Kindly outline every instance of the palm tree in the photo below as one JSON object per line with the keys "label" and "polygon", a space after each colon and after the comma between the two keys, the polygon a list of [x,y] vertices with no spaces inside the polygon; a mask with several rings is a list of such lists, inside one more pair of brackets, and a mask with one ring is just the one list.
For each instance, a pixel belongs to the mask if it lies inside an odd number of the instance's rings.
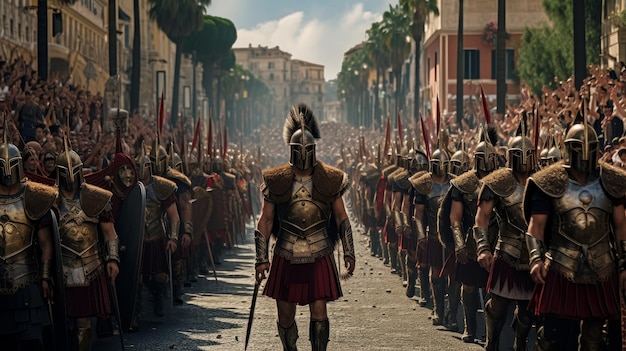
{"label": "palm tree", "polygon": [[211,4],[211,0],[147,0],[150,5],[149,14],[150,19],[155,21],[159,27],[169,38],[176,46],[176,51],[175,66],[170,123],[177,126],[178,109],[180,86],[180,71],[182,54],[183,52],[182,43],[184,39],[202,28],[205,9]]}
{"label": "palm tree", "polygon": [[[378,127],[382,126],[382,119],[379,95],[379,83],[381,83],[381,79],[385,80],[385,71],[389,65],[388,63],[389,57],[386,53],[384,45],[384,40],[382,36],[381,26],[381,22],[375,22],[366,32],[368,36],[364,49],[369,61],[374,69],[376,70],[376,79],[373,85],[374,112],[373,120],[376,126]],[[385,82],[382,83],[384,87]]]}
{"label": "palm tree", "polygon": [[403,9],[411,18],[411,35],[415,43],[415,55],[414,53],[415,67],[414,73],[415,84],[413,93],[414,95],[414,117],[416,121],[419,116],[419,98],[420,56],[421,46],[420,48],[424,33],[424,27],[430,14],[437,16],[440,14],[437,5],[438,0],[400,0],[400,5]]}
{"label": "palm tree", "polygon": [[396,111],[401,106],[400,101],[401,94],[399,90],[402,70],[404,63],[410,52],[410,45],[406,39],[409,34],[410,20],[406,14],[402,11],[398,5],[393,7],[390,5],[388,10],[383,14],[382,27],[382,31],[385,41],[385,46],[389,56],[389,64],[395,79],[395,90],[394,94]]}
{"label": "palm tree", "polygon": [[139,101],[141,82],[141,28],[140,15],[141,9],[139,5],[139,0],[133,0],[133,10],[134,14],[133,19],[133,38],[132,61],[131,86],[130,95],[130,110],[133,114],[139,107]]}

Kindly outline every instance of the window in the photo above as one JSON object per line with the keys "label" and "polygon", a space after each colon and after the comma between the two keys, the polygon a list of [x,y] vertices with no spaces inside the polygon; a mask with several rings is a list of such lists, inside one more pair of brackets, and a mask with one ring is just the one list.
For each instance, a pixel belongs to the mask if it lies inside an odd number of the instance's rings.
{"label": "window", "polygon": [[470,50],[464,50],[464,79],[480,79],[480,54],[479,50],[468,49]]}
{"label": "window", "polygon": [[[505,75],[506,79],[512,79],[513,73],[515,69],[514,53],[514,49],[506,49],[505,58]],[[491,79],[496,79],[497,65],[496,50],[492,50],[491,56],[492,60],[491,71]]]}
{"label": "window", "polygon": [[274,63],[272,62],[268,62],[268,69],[273,69],[274,67]]}
{"label": "window", "polygon": [[274,74],[272,73],[269,74],[269,79],[270,81],[274,81]]}
{"label": "window", "polygon": [[438,59],[438,52],[435,51],[434,56],[434,81],[437,82],[437,77]]}
{"label": "window", "polygon": [[131,47],[130,32],[130,27],[127,23],[125,26],[124,24],[124,44],[126,48],[130,48]]}

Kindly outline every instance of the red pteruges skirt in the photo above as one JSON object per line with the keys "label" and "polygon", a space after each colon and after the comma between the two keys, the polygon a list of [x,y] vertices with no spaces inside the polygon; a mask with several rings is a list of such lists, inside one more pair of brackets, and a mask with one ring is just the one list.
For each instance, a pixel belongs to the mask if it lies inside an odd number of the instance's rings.
{"label": "red pteruges skirt", "polygon": [[342,296],[338,273],[332,255],[327,255],[317,259],[314,263],[304,264],[293,264],[282,256],[274,255],[271,265],[269,276],[263,292],[263,294],[272,298],[283,301],[305,305],[317,300],[333,301]]}
{"label": "red pteruges skirt", "polygon": [[87,287],[66,287],[67,315],[69,317],[76,318],[97,317],[105,319],[109,317],[111,313],[111,307],[106,280],[106,272],[102,271]]}

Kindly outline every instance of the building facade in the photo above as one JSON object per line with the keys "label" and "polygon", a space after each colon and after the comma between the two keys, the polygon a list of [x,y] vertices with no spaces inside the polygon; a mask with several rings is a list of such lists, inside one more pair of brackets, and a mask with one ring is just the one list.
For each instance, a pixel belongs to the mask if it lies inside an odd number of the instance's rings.
{"label": "building facade", "polygon": [[610,67],[615,68],[620,61],[626,61],[626,0],[603,0],[602,36],[601,41],[601,64],[606,67]]}

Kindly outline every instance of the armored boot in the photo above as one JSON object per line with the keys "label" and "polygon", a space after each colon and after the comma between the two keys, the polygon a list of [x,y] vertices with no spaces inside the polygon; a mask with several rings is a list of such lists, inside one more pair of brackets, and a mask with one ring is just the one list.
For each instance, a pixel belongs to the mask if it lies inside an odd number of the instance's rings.
{"label": "armored boot", "polygon": [[168,280],[168,275],[164,273],[157,273],[152,276],[151,284],[150,289],[152,294],[153,300],[153,310],[154,314],[158,317],[163,317],[165,313],[164,312],[164,304],[163,300],[167,286]]}
{"label": "armored boot", "polygon": [[399,269],[398,264],[398,262],[397,243],[388,243],[389,259],[390,259],[391,269],[391,273],[393,274],[397,274]]}
{"label": "armored boot", "polygon": [[296,323],[295,324],[295,320],[290,327],[286,328],[281,327],[277,322],[277,325],[279,334],[283,347],[283,351],[297,351],[297,347],[298,331]]}
{"label": "armored boot", "polygon": [[461,284],[455,280],[451,280],[448,287],[448,309],[446,313],[444,326],[445,325],[447,329],[457,332],[458,330],[457,316],[458,312],[458,307],[460,302]]}
{"label": "armored boot", "polygon": [[91,341],[92,336],[92,332],[91,328],[77,328],[76,331],[76,335],[78,347],[78,351],[90,351],[92,342]]}
{"label": "armored boot", "polygon": [[185,259],[181,259],[176,261],[172,262],[173,286],[172,284],[173,290],[173,303],[176,305],[183,305],[183,294],[185,275]]}
{"label": "armored boot", "polygon": [[379,236],[379,240],[381,249],[381,252],[383,260],[383,264],[385,265],[389,264],[389,251],[387,243],[385,243],[383,237],[382,232]]}
{"label": "armored boot", "polygon": [[538,329],[537,334],[537,339],[535,347],[535,351],[555,351],[559,349],[559,346],[557,341],[553,340],[549,340],[545,335],[545,328],[542,326]]}
{"label": "armored boot", "polygon": [[463,287],[462,295],[462,299],[464,312],[464,331],[462,336],[462,340],[467,343],[472,343],[476,340],[477,322],[477,312],[479,304],[479,299],[478,292],[474,287],[473,291],[469,292]]}
{"label": "armored boot", "polygon": [[310,339],[312,347],[312,351],[326,351],[329,338],[329,319],[317,320],[313,320],[313,318],[310,322]]}
{"label": "armored boot", "polygon": [[445,287],[446,283],[445,278],[437,278],[431,276],[431,285],[434,304],[433,310],[434,314],[432,320],[432,324],[436,326],[438,325],[442,325],[443,321],[445,306]]}
{"label": "armored boot", "polygon": [[407,254],[406,250],[402,250],[398,252],[399,258],[399,263],[401,270],[402,283],[403,287],[407,287],[408,283],[407,262],[406,263]]}
{"label": "armored boot", "polygon": [[533,318],[531,312],[525,308],[521,308],[519,305],[515,308],[512,326],[515,332],[515,337],[513,347],[513,351],[527,351],[527,347],[528,335],[532,326]]}
{"label": "armored boot", "polygon": [[407,270],[408,282],[406,289],[406,296],[410,298],[412,298],[415,294],[415,288],[417,277],[417,272],[416,263],[407,257],[407,262],[406,266]]}
{"label": "armored boot", "polygon": [[421,267],[418,268],[420,291],[420,297],[418,302],[421,307],[426,307],[432,305],[432,298],[430,286],[429,275],[429,267]]}
{"label": "armored boot", "polygon": [[485,305],[485,315],[486,337],[486,341],[485,350],[490,351],[499,351],[500,337],[505,322],[506,316],[506,309],[503,311],[498,311],[494,309],[492,302],[493,296]]}

